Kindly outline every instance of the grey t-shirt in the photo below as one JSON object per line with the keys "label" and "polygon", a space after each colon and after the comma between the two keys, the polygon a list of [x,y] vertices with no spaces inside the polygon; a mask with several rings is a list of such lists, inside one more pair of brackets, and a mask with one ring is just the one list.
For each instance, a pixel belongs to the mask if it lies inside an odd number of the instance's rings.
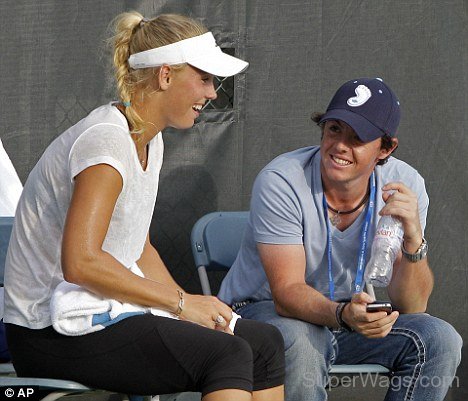
{"label": "grey t-shirt", "polygon": [[[271,292],[257,249],[257,243],[278,244],[304,244],[306,259],[305,279],[308,284],[329,298],[328,262],[326,249],[327,239],[327,230],[323,207],[323,191],[320,170],[320,147],[307,147],[281,155],[268,164],[258,175],[253,187],[249,220],[239,253],[232,267],[223,281],[218,297],[228,304],[249,299],[256,300],[272,300]],[[361,228],[366,214],[361,213],[351,226],[342,232],[330,225],[332,240],[332,267],[335,290],[335,299],[346,299],[352,296],[357,267]],[[381,188],[388,182],[402,182],[417,194],[421,225],[424,231],[429,200],[425,189],[424,180],[414,168],[391,156],[386,165],[375,167],[376,183],[376,204],[370,228],[366,264],[370,257],[370,249],[378,220],[378,213],[384,205]]]}

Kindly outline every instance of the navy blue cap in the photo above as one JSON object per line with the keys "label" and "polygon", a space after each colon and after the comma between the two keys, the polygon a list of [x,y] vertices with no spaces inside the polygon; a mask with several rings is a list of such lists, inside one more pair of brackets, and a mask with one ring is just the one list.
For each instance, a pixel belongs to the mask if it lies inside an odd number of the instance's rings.
{"label": "navy blue cap", "polygon": [[394,92],[379,78],[359,78],[347,82],[340,87],[332,99],[328,107],[326,112],[319,122],[320,123],[329,120],[341,120],[348,124],[356,133],[363,142],[369,142],[381,137],[385,134],[394,137],[396,134],[400,119],[400,104]]}

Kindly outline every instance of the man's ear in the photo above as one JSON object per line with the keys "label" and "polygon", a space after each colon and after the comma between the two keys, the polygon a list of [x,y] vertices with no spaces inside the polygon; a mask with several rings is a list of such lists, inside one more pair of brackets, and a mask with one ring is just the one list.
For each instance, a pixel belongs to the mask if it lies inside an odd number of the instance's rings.
{"label": "man's ear", "polygon": [[388,149],[381,149],[379,159],[382,160],[388,157],[398,146],[398,139],[396,138],[392,138],[392,147]]}
{"label": "man's ear", "polygon": [[390,150],[389,154],[393,153],[396,149],[398,146],[398,139],[396,138],[392,138],[392,148]]}
{"label": "man's ear", "polygon": [[168,65],[164,65],[160,67],[158,75],[158,79],[159,89],[162,90],[167,90],[171,83],[173,78],[174,73],[173,69],[169,66]]}

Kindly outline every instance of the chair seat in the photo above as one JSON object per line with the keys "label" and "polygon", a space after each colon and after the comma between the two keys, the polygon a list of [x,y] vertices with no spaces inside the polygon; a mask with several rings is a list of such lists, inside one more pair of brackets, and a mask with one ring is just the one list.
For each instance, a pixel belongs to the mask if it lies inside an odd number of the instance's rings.
{"label": "chair seat", "polygon": [[388,369],[383,366],[376,364],[359,364],[357,365],[333,365],[328,373],[333,374],[358,374],[362,373],[367,374],[367,373],[376,374],[386,374],[390,373],[389,369]]}
{"label": "chair seat", "polygon": [[15,377],[7,377],[0,377],[0,382],[2,386],[21,386],[26,387],[31,386],[38,387],[41,389],[50,389],[65,390],[71,392],[78,392],[95,391],[91,388],[76,382],[72,381],[55,379],[41,378]]}
{"label": "chair seat", "polygon": [[13,363],[1,363],[0,366],[0,375],[13,374],[15,374],[15,370],[12,364]]}

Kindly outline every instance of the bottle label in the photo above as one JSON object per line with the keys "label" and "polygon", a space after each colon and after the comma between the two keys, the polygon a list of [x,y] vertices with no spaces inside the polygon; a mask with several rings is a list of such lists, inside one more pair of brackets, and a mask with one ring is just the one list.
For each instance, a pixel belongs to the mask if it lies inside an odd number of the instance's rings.
{"label": "bottle label", "polygon": [[382,226],[377,228],[375,235],[375,239],[380,238],[402,238],[403,236],[403,231],[401,227],[399,226],[395,226],[391,227],[387,226]]}

